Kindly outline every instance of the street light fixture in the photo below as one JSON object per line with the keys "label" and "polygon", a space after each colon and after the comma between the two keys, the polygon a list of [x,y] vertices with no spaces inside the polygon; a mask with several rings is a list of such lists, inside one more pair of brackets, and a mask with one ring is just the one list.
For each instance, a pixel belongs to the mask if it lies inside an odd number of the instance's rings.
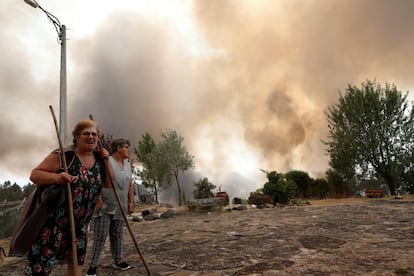
{"label": "street light fixture", "polygon": [[38,8],[42,10],[46,15],[48,19],[52,22],[55,28],[58,35],[58,39],[61,46],[61,52],[60,75],[60,100],[59,123],[60,136],[64,145],[67,141],[67,105],[66,92],[67,88],[66,83],[66,29],[65,25],[62,25],[56,16],[55,16],[41,7],[37,1],[33,0],[24,0],[24,2],[34,8]]}

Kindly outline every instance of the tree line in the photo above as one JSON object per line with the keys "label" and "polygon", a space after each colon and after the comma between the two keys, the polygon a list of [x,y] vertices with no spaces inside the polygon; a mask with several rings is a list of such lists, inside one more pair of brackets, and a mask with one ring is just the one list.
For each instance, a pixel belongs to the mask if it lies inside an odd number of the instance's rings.
{"label": "tree line", "polygon": [[11,184],[11,181],[7,180],[2,184],[0,184],[0,203],[6,201],[16,201],[21,200],[28,197],[35,187],[35,185],[31,183],[29,183],[22,187],[17,184],[18,183]]}

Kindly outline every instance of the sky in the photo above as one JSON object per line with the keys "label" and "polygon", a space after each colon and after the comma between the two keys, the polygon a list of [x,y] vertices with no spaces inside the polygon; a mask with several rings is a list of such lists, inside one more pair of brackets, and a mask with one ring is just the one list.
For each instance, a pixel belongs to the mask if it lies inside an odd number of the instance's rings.
{"label": "sky", "polygon": [[[366,80],[375,80],[380,84],[391,83],[413,100],[414,80],[414,17],[410,15],[414,9],[414,0],[360,0],[125,0],[115,1],[101,0],[38,0],[40,5],[59,19],[67,27],[67,103],[69,138],[74,123],[92,114],[107,135],[129,138],[135,147],[146,131],[158,141],[162,132],[175,129],[184,139],[184,145],[195,158],[195,168],[182,176],[189,190],[193,181],[206,177],[221,191],[227,191],[231,197],[246,197],[266,182],[264,171],[287,172],[291,170],[307,171],[312,178],[324,177],[329,164],[322,141],[327,140],[327,122],[325,112],[329,106],[335,103],[348,84],[359,86]],[[0,32],[1,65],[0,71],[0,183],[9,180],[22,186],[28,183],[31,170],[52,150],[58,147],[54,123],[49,108],[51,104],[58,115],[59,104],[60,45],[53,25],[39,8],[34,9],[23,1],[3,0],[0,4],[1,27]]]}

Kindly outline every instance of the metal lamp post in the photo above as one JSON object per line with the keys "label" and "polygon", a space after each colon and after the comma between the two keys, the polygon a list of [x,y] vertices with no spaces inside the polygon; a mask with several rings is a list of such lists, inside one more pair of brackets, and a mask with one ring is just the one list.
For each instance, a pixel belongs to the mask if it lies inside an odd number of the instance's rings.
{"label": "metal lamp post", "polygon": [[65,25],[62,25],[56,16],[55,16],[41,7],[35,0],[24,0],[24,2],[33,7],[41,9],[46,15],[48,19],[52,22],[55,28],[58,35],[58,39],[61,46],[61,52],[60,75],[60,101],[59,122],[59,126],[60,134],[63,144],[66,144],[67,140],[67,99],[66,92],[67,88],[66,83],[66,29]]}

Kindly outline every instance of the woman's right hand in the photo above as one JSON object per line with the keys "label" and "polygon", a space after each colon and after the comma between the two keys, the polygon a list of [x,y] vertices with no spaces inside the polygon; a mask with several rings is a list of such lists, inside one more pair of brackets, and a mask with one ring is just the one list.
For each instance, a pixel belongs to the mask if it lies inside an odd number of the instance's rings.
{"label": "woman's right hand", "polygon": [[46,185],[54,185],[52,184],[64,185],[67,183],[77,182],[77,177],[69,174],[65,172],[61,172],[61,169],[59,156],[56,152],[52,152],[36,167],[32,171],[30,178],[32,182],[39,186]]}
{"label": "woman's right hand", "polygon": [[73,176],[65,172],[60,172],[62,173],[58,173],[57,184],[64,185],[67,183],[72,183],[77,181],[77,176]]}

